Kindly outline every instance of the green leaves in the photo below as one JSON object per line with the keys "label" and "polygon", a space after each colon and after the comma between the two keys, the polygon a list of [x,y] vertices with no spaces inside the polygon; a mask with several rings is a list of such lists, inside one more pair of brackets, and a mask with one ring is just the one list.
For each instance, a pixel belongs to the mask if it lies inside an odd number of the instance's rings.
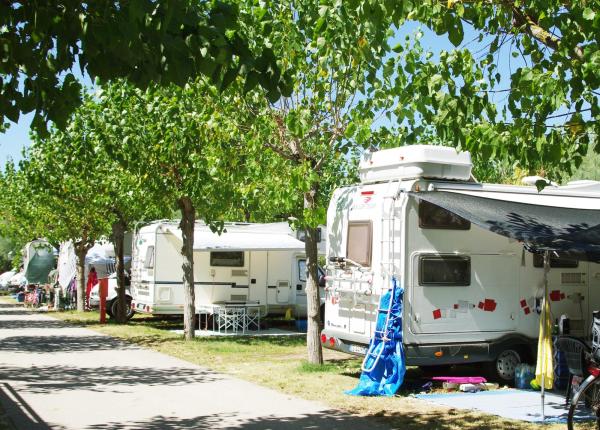
{"label": "green leaves", "polygon": [[586,7],[583,11],[582,15],[584,19],[590,21],[594,20],[596,13],[595,11],[588,7]]}

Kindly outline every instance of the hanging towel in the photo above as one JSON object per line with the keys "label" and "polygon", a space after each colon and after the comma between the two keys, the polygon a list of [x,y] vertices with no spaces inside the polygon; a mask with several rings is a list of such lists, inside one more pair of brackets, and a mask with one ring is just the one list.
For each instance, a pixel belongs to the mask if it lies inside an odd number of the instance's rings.
{"label": "hanging towel", "polygon": [[543,301],[542,312],[540,316],[540,320],[539,333],[535,382],[540,388],[542,385],[542,374],[545,374],[544,384],[546,389],[552,389],[554,383],[552,337],[552,324],[550,310],[550,304],[547,296]]}

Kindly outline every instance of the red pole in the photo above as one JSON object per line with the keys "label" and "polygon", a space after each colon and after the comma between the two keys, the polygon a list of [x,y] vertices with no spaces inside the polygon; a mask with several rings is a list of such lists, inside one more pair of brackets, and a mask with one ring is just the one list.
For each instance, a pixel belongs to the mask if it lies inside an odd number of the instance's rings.
{"label": "red pole", "polygon": [[100,323],[105,325],[106,321],[106,301],[108,293],[108,278],[100,278],[99,281],[99,293],[100,303],[99,307],[100,317]]}

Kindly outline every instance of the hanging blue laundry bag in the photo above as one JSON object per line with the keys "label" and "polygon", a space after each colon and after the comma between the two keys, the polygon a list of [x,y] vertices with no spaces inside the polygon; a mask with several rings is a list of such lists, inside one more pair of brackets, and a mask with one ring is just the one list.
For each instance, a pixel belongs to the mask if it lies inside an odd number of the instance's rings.
{"label": "hanging blue laundry bag", "polygon": [[361,375],[357,387],[344,393],[351,395],[370,396],[393,396],[403,383],[406,369],[402,327],[403,287],[399,285],[397,279],[393,278],[391,288],[381,296],[377,317],[376,329],[370,342],[368,351],[363,362]]}

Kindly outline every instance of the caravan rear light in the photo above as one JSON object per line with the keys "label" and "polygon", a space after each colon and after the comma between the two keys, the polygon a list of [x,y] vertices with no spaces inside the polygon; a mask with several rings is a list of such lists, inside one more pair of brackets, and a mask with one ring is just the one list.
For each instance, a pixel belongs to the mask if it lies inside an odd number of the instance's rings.
{"label": "caravan rear light", "polygon": [[322,334],[321,337],[321,341],[323,344],[327,342],[327,336],[324,334]]}
{"label": "caravan rear light", "polygon": [[589,366],[588,369],[588,373],[596,377],[600,376],[600,368],[598,368],[593,366]]}
{"label": "caravan rear light", "polygon": [[331,347],[335,346],[336,342],[335,338],[333,337],[332,336],[329,340],[330,346],[333,346]]}

